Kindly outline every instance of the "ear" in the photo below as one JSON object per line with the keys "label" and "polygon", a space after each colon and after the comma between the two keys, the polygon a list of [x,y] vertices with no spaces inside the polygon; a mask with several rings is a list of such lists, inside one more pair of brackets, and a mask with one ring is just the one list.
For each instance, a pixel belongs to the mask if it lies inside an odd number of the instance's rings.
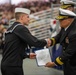
{"label": "ear", "polygon": [[21,15],[21,20],[23,20],[23,15]]}
{"label": "ear", "polygon": [[68,20],[69,23],[72,23],[74,19],[70,18]]}

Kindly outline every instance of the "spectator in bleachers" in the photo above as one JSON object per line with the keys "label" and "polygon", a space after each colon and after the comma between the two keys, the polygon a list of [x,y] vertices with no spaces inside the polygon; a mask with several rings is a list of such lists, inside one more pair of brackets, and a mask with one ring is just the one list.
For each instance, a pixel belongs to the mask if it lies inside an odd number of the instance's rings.
{"label": "spectator in bleachers", "polygon": [[2,22],[4,25],[8,25],[10,19],[14,18],[14,12],[13,12],[16,6],[17,7],[22,7],[30,9],[32,14],[40,11],[50,9],[51,7],[51,2],[44,2],[40,1],[37,1],[33,2],[26,2],[28,3],[22,2],[17,5],[12,5],[7,3],[3,5],[0,5],[0,12],[3,12],[2,21]]}
{"label": "spectator in bleachers", "polygon": [[4,45],[4,33],[5,33],[7,29],[2,25],[0,25],[0,53],[2,53]]}

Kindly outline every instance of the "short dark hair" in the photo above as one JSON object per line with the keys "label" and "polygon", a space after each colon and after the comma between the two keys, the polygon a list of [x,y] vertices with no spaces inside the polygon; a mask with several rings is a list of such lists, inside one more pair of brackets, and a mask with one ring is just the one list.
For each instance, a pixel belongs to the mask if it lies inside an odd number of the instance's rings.
{"label": "short dark hair", "polygon": [[15,16],[16,20],[19,20],[20,16],[24,13],[19,12],[14,14],[16,15]]}

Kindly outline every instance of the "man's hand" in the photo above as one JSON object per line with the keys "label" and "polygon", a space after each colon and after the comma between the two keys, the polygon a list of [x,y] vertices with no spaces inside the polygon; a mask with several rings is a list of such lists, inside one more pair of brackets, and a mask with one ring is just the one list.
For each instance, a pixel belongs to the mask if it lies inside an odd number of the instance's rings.
{"label": "man's hand", "polygon": [[48,42],[47,43],[46,47],[50,47],[51,45],[51,41],[48,37],[48,39],[44,39]]}
{"label": "man's hand", "polygon": [[30,59],[35,59],[36,58],[36,54],[34,53],[30,53]]}
{"label": "man's hand", "polygon": [[46,63],[45,67],[46,67],[50,68],[55,66],[57,65],[53,62],[50,62]]}

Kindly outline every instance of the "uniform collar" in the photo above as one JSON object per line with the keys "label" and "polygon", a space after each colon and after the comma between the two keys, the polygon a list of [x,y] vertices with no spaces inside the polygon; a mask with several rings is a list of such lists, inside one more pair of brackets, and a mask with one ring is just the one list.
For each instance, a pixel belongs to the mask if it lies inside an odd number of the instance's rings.
{"label": "uniform collar", "polygon": [[73,22],[74,20],[70,23],[70,25],[65,28],[65,32]]}
{"label": "uniform collar", "polygon": [[66,27],[65,30],[66,31],[70,25]]}

